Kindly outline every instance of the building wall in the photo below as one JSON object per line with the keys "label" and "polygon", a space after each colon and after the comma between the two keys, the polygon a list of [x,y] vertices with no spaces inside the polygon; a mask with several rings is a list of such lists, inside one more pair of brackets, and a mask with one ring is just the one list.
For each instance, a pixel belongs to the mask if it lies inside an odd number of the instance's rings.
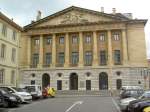
{"label": "building wall", "polygon": [[[0,56],[0,67],[1,71],[3,68],[5,72],[4,75],[4,82],[5,83],[1,84],[0,85],[11,85],[16,86],[17,82],[16,81],[18,77],[18,71],[19,67],[18,65],[19,61],[18,63],[19,46],[19,41],[21,33],[15,28],[9,24],[4,21],[0,19],[0,47],[3,44],[5,44],[6,48],[5,54],[5,58],[1,58]],[[7,29],[7,34],[5,37],[2,33],[2,28],[3,24],[5,24]],[[12,50],[13,48],[16,49],[16,53],[15,62],[14,62],[10,59],[12,59]],[[11,83],[12,73],[12,71],[16,71],[15,72],[14,76],[15,74],[13,81],[14,79],[14,83]],[[13,36],[13,31],[17,32],[16,33],[16,38],[15,40],[11,37]],[[0,51],[1,53],[1,49]]]}

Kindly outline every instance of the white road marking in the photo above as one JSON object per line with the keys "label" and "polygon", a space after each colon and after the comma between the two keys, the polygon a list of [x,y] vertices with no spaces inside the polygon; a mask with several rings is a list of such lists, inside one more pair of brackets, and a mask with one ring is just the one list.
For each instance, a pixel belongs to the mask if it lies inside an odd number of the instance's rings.
{"label": "white road marking", "polygon": [[82,101],[76,101],[78,102],[74,102],[74,104],[69,107],[65,112],[68,112],[74,107],[78,104],[82,105],[81,104],[84,102]]}
{"label": "white road marking", "polygon": [[112,101],[116,108],[118,112],[121,112],[120,108],[114,99],[112,97]]}

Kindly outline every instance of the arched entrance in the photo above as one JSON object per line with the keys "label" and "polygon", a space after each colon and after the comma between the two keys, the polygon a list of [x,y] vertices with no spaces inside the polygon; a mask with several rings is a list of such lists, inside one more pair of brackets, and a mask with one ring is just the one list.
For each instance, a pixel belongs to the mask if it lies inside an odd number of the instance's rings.
{"label": "arched entrance", "polygon": [[43,73],[42,80],[42,86],[43,88],[47,87],[50,83],[50,78],[49,74],[45,73],[44,75]]}
{"label": "arched entrance", "polygon": [[71,73],[70,76],[70,90],[78,90],[78,75],[75,73]]}
{"label": "arched entrance", "polygon": [[108,89],[108,77],[107,73],[103,72],[99,74],[99,88],[100,90],[104,90]]}

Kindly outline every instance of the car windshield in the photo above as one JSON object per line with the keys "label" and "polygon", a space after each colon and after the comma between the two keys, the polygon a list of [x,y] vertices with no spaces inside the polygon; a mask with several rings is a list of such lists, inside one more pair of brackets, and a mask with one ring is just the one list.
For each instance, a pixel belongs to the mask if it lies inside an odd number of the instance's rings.
{"label": "car windshield", "polygon": [[25,92],[27,91],[21,88],[11,87],[14,89],[18,92]]}
{"label": "car windshield", "polygon": [[35,87],[33,86],[26,86],[25,89],[27,89],[28,92],[35,92]]}

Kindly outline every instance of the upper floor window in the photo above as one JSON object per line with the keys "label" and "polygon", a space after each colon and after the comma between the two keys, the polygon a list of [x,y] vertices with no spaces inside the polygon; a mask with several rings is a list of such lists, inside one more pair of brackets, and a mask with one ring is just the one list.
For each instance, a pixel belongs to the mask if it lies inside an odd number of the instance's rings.
{"label": "upper floor window", "polygon": [[5,71],[6,70],[2,69],[0,71],[0,84],[3,84],[4,82],[4,77]]}
{"label": "upper floor window", "polygon": [[91,51],[87,51],[86,53],[85,51],[85,65],[92,65],[92,52]]}
{"label": "upper floor window", "polygon": [[77,44],[78,42],[78,37],[76,36],[72,36],[72,42],[73,44]]}
{"label": "upper floor window", "polygon": [[13,69],[11,72],[11,84],[14,84],[15,82],[15,71]]}
{"label": "upper floor window", "polygon": [[14,40],[16,40],[17,34],[17,32],[15,31],[13,31],[12,38]]}
{"label": "upper floor window", "polygon": [[64,44],[64,37],[60,37],[59,39],[59,43],[62,44]]}
{"label": "upper floor window", "polygon": [[106,37],[104,33],[100,33],[99,38],[100,41],[105,41],[106,39]]}
{"label": "upper floor window", "polygon": [[52,57],[51,53],[46,53],[46,60],[45,61],[46,65],[48,65],[52,63]]}
{"label": "upper floor window", "polygon": [[77,52],[72,52],[72,64],[75,65],[73,64],[78,64],[79,58],[79,53]]}
{"label": "upper floor window", "polygon": [[2,30],[2,34],[3,36],[7,36],[7,26],[4,24],[3,23]]}
{"label": "upper floor window", "polygon": [[34,45],[39,45],[40,44],[40,40],[38,39],[34,39]]}
{"label": "upper floor window", "polygon": [[118,41],[120,40],[120,36],[119,32],[114,32],[113,35],[113,40]]}
{"label": "upper floor window", "polygon": [[12,59],[11,57],[13,63],[14,62],[16,61],[16,49],[14,48],[12,48]]}
{"label": "upper floor window", "polygon": [[52,43],[52,37],[47,37],[46,40],[47,45],[53,44]]}
{"label": "upper floor window", "polygon": [[121,55],[120,50],[115,50],[114,53],[114,64],[119,65],[117,64],[121,64]]}
{"label": "upper floor window", "polygon": [[102,65],[106,65],[107,59],[106,55],[106,51],[104,50],[102,51],[100,51],[100,64]]}
{"label": "upper floor window", "polygon": [[64,52],[60,52],[62,53],[59,53],[59,64],[64,64],[65,61]]}
{"label": "upper floor window", "polygon": [[39,55],[40,54],[36,53],[34,54],[33,55],[33,65],[37,65],[39,62]]}
{"label": "upper floor window", "polygon": [[1,44],[1,55],[0,53],[1,58],[5,58],[6,52],[6,45],[5,44]]}
{"label": "upper floor window", "polygon": [[91,43],[91,36],[90,35],[86,35],[85,39],[85,43]]}

